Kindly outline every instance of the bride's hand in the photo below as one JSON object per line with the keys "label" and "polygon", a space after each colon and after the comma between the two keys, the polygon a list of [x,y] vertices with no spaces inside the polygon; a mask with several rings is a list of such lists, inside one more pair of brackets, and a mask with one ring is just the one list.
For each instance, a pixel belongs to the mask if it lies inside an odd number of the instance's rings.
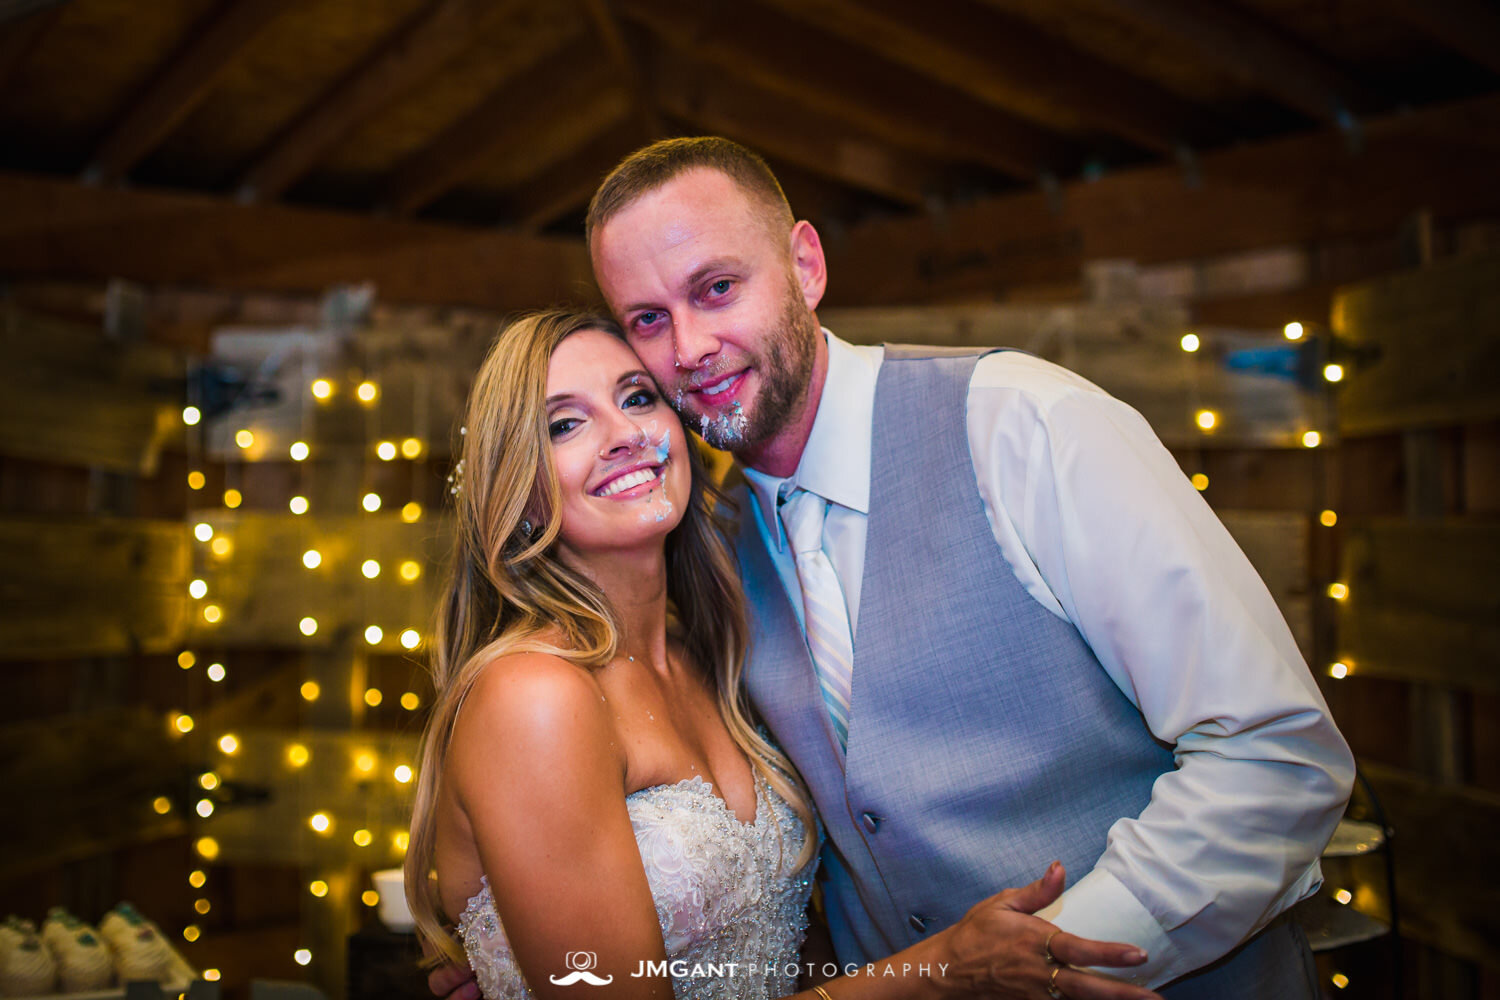
{"label": "bride's hand", "polygon": [[478,1000],[480,993],[473,970],[467,966],[457,966],[445,963],[435,968],[428,976],[428,987],[435,997],[451,1000]]}
{"label": "bride's hand", "polygon": [[[1041,878],[1025,887],[1003,891],[973,906],[961,921],[943,932],[951,959],[942,984],[960,995],[991,996],[1043,1000],[1057,994],[1075,1000],[1161,1000],[1157,994],[1134,985],[1102,976],[1073,966],[1129,967],[1141,964],[1148,956],[1134,945],[1089,940],[1057,929],[1054,925],[1031,914],[1054,901],[1063,891],[1065,875],[1062,865],[1055,861]],[[1047,960],[1049,950],[1056,963]]]}

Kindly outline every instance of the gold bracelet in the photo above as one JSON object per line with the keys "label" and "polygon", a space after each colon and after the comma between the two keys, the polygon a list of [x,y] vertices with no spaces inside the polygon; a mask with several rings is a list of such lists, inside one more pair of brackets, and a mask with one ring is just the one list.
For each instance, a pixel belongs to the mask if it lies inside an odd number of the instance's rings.
{"label": "gold bracelet", "polygon": [[833,1000],[833,999],[827,990],[822,985],[815,985],[812,988],[822,1000]]}

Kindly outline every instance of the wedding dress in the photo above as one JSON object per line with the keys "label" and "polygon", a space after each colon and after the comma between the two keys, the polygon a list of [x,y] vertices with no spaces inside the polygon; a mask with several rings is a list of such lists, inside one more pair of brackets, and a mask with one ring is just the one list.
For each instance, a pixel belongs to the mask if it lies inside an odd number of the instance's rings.
{"label": "wedding dress", "polygon": [[[814,864],[795,874],[790,867],[804,844],[805,828],[785,800],[756,772],[757,811],[753,822],[743,823],[701,777],[642,789],[627,796],[627,805],[663,936],[669,967],[647,972],[670,972],[675,1000],[761,1000],[794,994]],[[480,892],[468,901],[458,921],[458,931],[484,997],[490,1000],[532,998],[499,920],[487,879],[482,879]],[[578,941],[579,952],[569,953],[569,968],[548,971],[556,983],[590,969],[588,941]]]}

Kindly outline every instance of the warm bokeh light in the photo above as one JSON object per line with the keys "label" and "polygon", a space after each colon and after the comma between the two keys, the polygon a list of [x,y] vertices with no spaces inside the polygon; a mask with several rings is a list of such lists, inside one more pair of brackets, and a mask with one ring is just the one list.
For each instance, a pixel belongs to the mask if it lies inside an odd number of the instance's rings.
{"label": "warm bokeh light", "polygon": [[309,892],[315,897],[322,898],[328,895],[329,889],[328,884],[322,880],[313,880],[309,886]]}
{"label": "warm bokeh light", "polygon": [[1334,973],[1331,978],[1331,983],[1337,988],[1342,989],[1347,988],[1350,982],[1349,977],[1342,973]]}
{"label": "warm bokeh light", "polygon": [[1329,669],[1329,675],[1336,679],[1343,679],[1347,677],[1350,672],[1348,664],[1342,661],[1332,663]]}
{"label": "warm bokeh light", "polygon": [[321,691],[320,685],[315,681],[309,680],[303,683],[300,688],[300,692],[303,699],[310,702],[316,701],[319,698]]}
{"label": "warm bokeh light", "polygon": [[294,953],[294,960],[298,965],[305,966],[309,965],[312,959],[312,954],[307,948],[297,949]]}
{"label": "warm bokeh light", "polygon": [[207,668],[206,675],[210,681],[216,683],[221,682],[225,679],[227,672],[224,666],[219,663],[214,663]]}
{"label": "warm bokeh light", "polygon": [[206,898],[199,897],[194,903],[194,910],[201,915],[207,914],[211,909],[211,902]]}
{"label": "warm bokeh light", "polygon": [[1190,481],[1196,490],[1201,492],[1207,490],[1209,483],[1209,479],[1206,474],[1200,473],[1196,473],[1190,477]]}
{"label": "warm bokeh light", "polygon": [[309,502],[306,497],[298,495],[290,498],[288,505],[292,514],[297,515],[303,515],[309,510]]}
{"label": "warm bokeh light", "polygon": [[378,905],[379,901],[379,893],[372,889],[364,891],[361,895],[361,902],[368,907],[374,907]]}
{"label": "warm bokeh light", "polygon": [[310,447],[305,441],[296,441],[291,444],[289,448],[289,454],[292,460],[300,462],[306,460],[310,454]]}
{"label": "warm bokeh light", "polygon": [[1299,322],[1294,321],[1286,324],[1283,331],[1286,339],[1290,341],[1296,341],[1301,339],[1304,334],[1304,326]]}
{"label": "warm bokeh light", "polygon": [[404,852],[408,849],[409,843],[409,836],[408,832],[403,830],[395,833],[392,838],[393,847],[399,852]]}
{"label": "warm bokeh light", "polygon": [[381,569],[380,563],[376,560],[372,559],[368,559],[363,562],[361,566],[361,571],[363,576],[368,579],[373,579],[379,576]]}
{"label": "warm bokeh light", "polygon": [[320,378],[315,380],[311,383],[311,391],[314,397],[320,400],[325,400],[330,398],[333,393],[333,385],[329,380]]}
{"label": "warm bokeh light", "polygon": [[1185,352],[1192,353],[1198,351],[1201,345],[1201,341],[1197,334],[1191,333],[1187,333],[1181,338],[1180,345]]}
{"label": "warm bokeh light", "polygon": [[252,432],[247,429],[239,429],[235,435],[235,444],[242,449],[247,449],[254,445],[254,436]]}
{"label": "warm bokeh light", "polygon": [[195,665],[196,661],[196,655],[191,651],[185,650],[180,652],[177,661],[179,666],[184,670],[189,669]]}
{"label": "warm bokeh light", "polygon": [[210,544],[210,549],[215,556],[221,558],[226,558],[232,553],[233,545],[230,539],[226,536],[219,535],[213,538]]}
{"label": "warm bokeh light", "polygon": [[1323,368],[1323,376],[1326,381],[1332,383],[1337,383],[1343,380],[1345,375],[1345,371],[1342,365],[1334,363],[1330,363]]}
{"label": "warm bokeh light", "polygon": [[400,515],[403,522],[408,523],[414,523],[421,518],[423,511],[421,504],[415,501],[407,502],[402,508]]}
{"label": "warm bokeh light", "polygon": [[373,835],[370,830],[362,828],[355,831],[352,838],[354,843],[360,847],[368,847],[373,841]]}
{"label": "warm bokeh light", "polygon": [[319,812],[312,815],[309,819],[309,826],[316,832],[323,834],[328,833],[332,828],[332,819],[325,813]]}
{"label": "warm bokeh light", "polygon": [[153,800],[152,807],[157,814],[164,815],[170,812],[172,805],[170,800],[165,796],[158,796]]}
{"label": "warm bokeh light", "polygon": [[383,695],[379,688],[371,687],[364,692],[364,702],[370,707],[377,707],[383,702]]}
{"label": "warm bokeh light", "polygon": [[294,743],[287,747],[286,756],[289,764],[295,768],[299,768],[307,764],[310,759],[310,751],[304,744]]}
{"label": "warm bokeh light", "polygon": [[1327,592],[1328,596],[1336,600],[1343,600],[1347,598],[1349,593],[1349,589],[1346,584],[1340,582],[1336,582],[1329,585]]}
{"label": "warm bokeh light", "polygon": [[421,574],[421,567],[418,562],[411,560],[406,560],[401,563],[399,570],[399,574],[402,580],[408,582],[412,582],[418,579]]}
{"label": "warm bokeh light", "polygon": [[374,402],[378,395],[378,386],[373,382],[368,380],[360,383],[356,390],[356,394],[360,401],[367,404]]}
{"label": "warm bokeh light", "polygon": [[1218,420],[1217,415],[1214,411],[1204,409],[1197,412],[1195,416],[1195,421],[1198,427],[1204,431],[1211,431],[1216,425]]}
{"label": "warm bokeh light", "polygon": [[220,849],[218,842],[213,837],[201,837],[195,843],[195,849],[199,855],[210,861],[216,859],[219,853]]}
{"label": "warm bokeh light", "polygon": [[1331,509],[1324,509],[1319,516],[1320,524],[1326,527],[1332,527],[1336,525],[1338,517],[1335,511]]}
{"label": "warm bokeh light", "polygon": [[206,621],[211,624],[218,623],[222,617],[222,609],[217,604],[209,604],[203,608],[203,616]]}
{"label": "warm bokeh light", "polygon": [[208,588],[206,581],[199,579],[193,579],[189,585],[189,592],[191,597],[195,599],[200,599],[206,596]]}
{"label": "warm bokeh light", "polygon": [[209,968],[202,971],[201,977],[204,981],[211,982],[218,982],[221,978],[221,971],[215,968]]}
{"label": "warm bokeh light", "polygon": [[301,619],[299,623],[299,628],[303,635],[307,636],[311,636],[316,633],[318,626],[316,619],[310,616]]}
{"label": "warm bokeh light", "polygon": [[184,423],[189,426],[197,425],[201,419],[201,412],[197,407],[189,405],[182,410],[182,419]]}
{"label": "warm bokeh light", "polygon": [[232,734],[225,734],[219,738],[217,745],[220,751],[228,755],[232,755],[236,753],[240,746],[238,738]]}
{"label": "warm bokeh light", "polygon": [[315,549],[309,549],[304,552],[302,556],[302,562],[305,567],[309,569],[314,569],[321,565],[322,559],[321,553]]}
{"label": "warm bokeh light", "polygon": [[366,774],[370,773],[375,769],[377,762],[375,755],[370,752],[367,751],[357,754],[354,763],[355,768],[360,772]]}
{"label": "warm bokeh light", "polygon": [[195,942],[201,937],[201,931],[198,926],[189,924],[182,931],[183,938],[190,943]]}
{"label": "warm bokeh light", "polygon": [[371,645],[375,645],[381,642],[384,636],[383,630],[379,626],[371,625],[364,630],[364,637],[367,643]]}
{"label": "warm bokeh light", "polygon": [[1342,905],[1347,905],[1352,902],[1353,895],[1349,890],[1340,888],[1334,893],[1334,897],[1337,902]]}
{"label": "warm bokeh light", "polygon": [[409,691],[402,694],[400,701],[402,708],[408,711],[415,711],[420,705],[420,697],[414,692]]}
{"label": "warm bokeh light", "polygon": [[213,538],[214,530],[212,526],[205,522],[200,522],[194,526],[194,537],[201,542],[206,542]]}
{"label": "warm bokeh light", "polygon": [[382,441],[377,444],[376,453],[378,458],[383,461],[391,461],[397,456],[397,447],[394,442],[388,441]]}
{"label": "warm bokeh light", "polygon": [[202,818],[209,818],[213,813],[215,808],[214,803],[210,800],[205,798],[198,801],[195,808],[196,813]]}
{"label": "warm bokeh light", "polygon": [[420,456],[423,446],[421,441],[414,437],[408,437],[402,441],[401,448],[401,452],[404,457],[408,459],[414,459]]}
{"label": "warm bokeh light", "polygon": [[202,788],[210,791],[218,787],[220,783],[220,778],[213,770],[200,774],[199,779],[199,783]]}
{"label": "warm bokeh light", "polygon": [[393,772],[393,776],[398,783],[404,784],[408,783],[412,780],[413,774],[412,769],[407,765],[403,764],[396,767]]}
{"label": "warm bokeh light", "polygon": [[372,492],[364,495],[362,502],[363,509],[369,512],[375,512],[379,510],[381,506],[381,499],[378,494]]}
{"label": "warm bokeh light", "polygon": [[1311,448],[1318,447],[1321,442],[1321,436],[1319,432],[1312,430],[1308,430],[1302,436],[1301,441],[1304,447]]}
{"label": "warm bokeh light", "polygon": [[232,509],[238,508],[243,503],[243,495],[239,490],[231,488],[225,491],[223,497],[223,502],[226,507]]}
{"label": "warm bokeh light", "polygon": [[195,490],[202,490],[206,485],[206,478],[203,472],[197,470],[189,471],[187,481],[190,489]]}
{"label": "warm bokeh light", "polygon": [[189,884],[192,888],[200,889],[207,883],[207,874],[202,870],[194,870],[188,877]]}
{"label": "warm bokeh light", "polygon": [[173,725],[178,732],[185,734],[191,732],[194,727],[194,721],[191,716],[184,713],[173,716]]}

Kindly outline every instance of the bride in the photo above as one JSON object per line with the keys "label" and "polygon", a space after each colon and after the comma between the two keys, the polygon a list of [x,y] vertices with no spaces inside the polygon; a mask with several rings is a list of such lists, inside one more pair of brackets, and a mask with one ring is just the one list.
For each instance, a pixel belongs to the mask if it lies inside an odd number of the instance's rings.
{"label": "bride", "polygon": [[[436,992],[499,997],[564,996],[577,982],[629,997],[779,997],[797,992],[820,834],[807,791],[788,761],[750,718],[739,677],[748,638],[736,567],[714,521],[710,484],[680,423],[611,320],[580,312],[552,311],[525,317],[503,330],[478,373],[468,405],[456,497],[458,539],[431,659],[437,698],[425,728],[406,871],[406,891],[425,949],[446,963],[429,980]],[[808,1000],[953,995],[1057,996],[1057,962],[1130,966],[1134,948],[1079,939],[1029,914],[1060,894],[1063,874],[1055,864],[1041,881],[981,902],[959,923],[873,966],[814,968]],[[1114,1000],[1156,996],[1140,988],[1071,969],[1068,996]]]}

